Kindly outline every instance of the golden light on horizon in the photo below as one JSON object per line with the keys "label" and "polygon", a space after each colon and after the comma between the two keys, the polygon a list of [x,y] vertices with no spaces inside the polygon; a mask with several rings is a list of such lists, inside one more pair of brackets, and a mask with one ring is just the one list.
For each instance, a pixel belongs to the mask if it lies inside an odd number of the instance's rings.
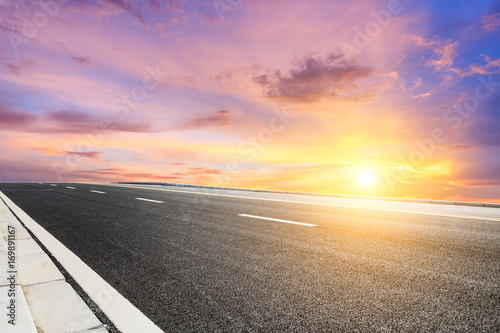
{"label": "golden light on horizon", "polygon": [[359,181],[361,185],[366,186],[370,186],[373,182],[374,178],[372,173],[369,171],[364,171],[360,173],[359,177]]}

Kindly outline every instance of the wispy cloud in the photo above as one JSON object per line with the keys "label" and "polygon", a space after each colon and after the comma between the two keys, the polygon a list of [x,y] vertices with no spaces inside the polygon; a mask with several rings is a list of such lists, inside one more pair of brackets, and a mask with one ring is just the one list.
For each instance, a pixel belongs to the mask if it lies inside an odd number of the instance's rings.
{"label": "wispy cloud", "polygon": [[79,170],[74,173],[78,174],[97,175],[101,176],[105,176],[110,181],[126,181],[149,180],[175,181],[182,178],[171,175],[165,176],[156,174],[146,173],[132,173],[122,169],[111,168],[109,169],[80,170]]}
{"label": "wispy cloud", "polygon": [[[39,117],[39,125],[32,128],[32,131],[38,132],[55,133],[79,133],[81,134],[93,130],[99,130],[103,132],[111,131],[128,132],[132,132],[136,133],[143,132],[155,132],[159,129],[153,129],[151,123],[145,122],[122,121],[115,118],[95,115],[85,112],[73,110],[60,110],[58,111],[50,111],[43,116]],[[104,127],[103,122],[107,122]]]}
{"label": "wispy cloud", "polygon": [[234,116],[233,112],[225,110],[221,110],[212,115],[206,116],[196,116],[193,118],[188,120],[183,123],[176,126],[176,128],[183,130],[190,130],[203,128],[210,127],[220,127],[232,125],[234,121]]}
{"label": "wispy cloud", "polygon": [[65,155],[72,156],[77,156],[85,158],[97,159],[101,157],[102,153],[103,152],[95,151],[82,152],[78,151],[63,151],[64,156]]}
{"label": "wispy cloud", "polygon": [[500,27],[500,13],[494,13],[496,14],[487,15],[483,18],[483,22],[482,20],[484,30],[488,32],[493,32],[499,29]]}
{"label": "wispy cloud", "polygon": [[427,40],[420,36],[412,36],[413,41],[419,46],[423,46],[428,48],[432,50],[434,54],[431,58],[426,60],[425,63],[429,66],[434,68],[437,70],[449,69],[452,66],[457,55],[458,42],[450,40],[446,40],[442,41],[438,39],[433,39]]}
{"label": "wispy cloud", "polygon": [[85,57],[73,56],[72,59],[74,62],[80,65],[88,65],[92,63],[92,61],[90,57]]}
{"label": "wispy cloud", "polygon": [[19,128],[19,126],[23,126],[28,124],[36,120],[38,118],[34,115],[26,112],[19,111],[1,104],[0,105],[0,125],[5,126],[13,127],[15,128]]}

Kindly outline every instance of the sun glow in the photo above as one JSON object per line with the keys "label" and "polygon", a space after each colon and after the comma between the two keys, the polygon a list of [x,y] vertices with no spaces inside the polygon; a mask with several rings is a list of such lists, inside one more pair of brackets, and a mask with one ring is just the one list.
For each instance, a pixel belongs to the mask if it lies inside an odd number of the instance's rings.
{"label": "sun glow", "polygon": [[374,179],[372,173],[368,171],[362,171],[359,176],[359,180],[360,184],[364,186],[368,186],[372,184]]}

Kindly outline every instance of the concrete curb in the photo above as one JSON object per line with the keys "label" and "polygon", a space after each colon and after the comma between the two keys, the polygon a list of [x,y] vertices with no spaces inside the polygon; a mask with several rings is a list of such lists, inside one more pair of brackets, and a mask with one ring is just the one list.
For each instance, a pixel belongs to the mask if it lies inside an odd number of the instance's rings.
{"label": "concrete curb", "polygon": [[331,194],[308,192],[286,191],[282,191],[258,189],[250,189],[240,188],[224,187],[197,185],[172,183],[150,182],[115,182],[111,184],[151,185],[170,186],[184,187],[201,188],[209,189],[232,190],[258,192],[303,195],[318,196],[357,199],[390,201],[410,202],[419,203],[442,204],[450,205],[471,206],[495,208],[500,208],[500,203],[465,202],[461,201],[452,201],[438,200],[422,199],[387,197],[366,196],[354,195]]}
{"label": "concrete curb", "polygon": [[[1,200],[0,203],[0,294],[0,306],[2,313],[0,324],[0,331],[3,332],[37,333],[33,318],[26,300],[23,289],[19,283],[19,278],[18,273],[12,274],[10,272],[8,256],[8,230],[11,229],[23,235],[24,231],[12,229],[12,227],[18,227],[16,219],[7,208]],[[14,300],[12,313],[8,308],[11,304],[11,300]],[[14,277],[13,281],[7,280],[11,275]],[[19,267],[13,267],[15,272]],[[14,243],[17,247],[17,238]],[[14,317],[8,317],[10,313]],[[10,324],[9,320],[15,320]]]}
{"label": "concrete curb", "polygon": [[[17,273],[17,286],[19,290],[17,297],[19,322],[14,326],[8,325],[4,328],[5,320],[0,320],[1,332],[16,332],[35,333],[39,332],[68,333],[94,333],[107,331],[100,321],[64,277],[49,256],[32,237],[25,227],[19,222],[18,218],[11,210],[8,198],[0,191],[0,236],[3,232],[5,240],[5,232],[10,225],[11,230],[15,230],[15,243],[16,247],[15,262]],[[6,293],[1,289],[0,302],[1,308],[5,309],[3,304]],[[0,276],[7,265],[0,257]],[[0,256],[2,250],[0,243]]]}

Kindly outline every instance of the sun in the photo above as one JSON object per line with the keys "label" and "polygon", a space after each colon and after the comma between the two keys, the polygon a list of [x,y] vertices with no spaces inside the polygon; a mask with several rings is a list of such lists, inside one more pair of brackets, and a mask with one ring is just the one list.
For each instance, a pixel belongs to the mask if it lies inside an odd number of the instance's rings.
{"label": "sun", "polygon": [[359,180],[360,184],[364,186],[368,186],[372,184],[374,179],[372,173],[368,171],[362,171],[359,176]]}

